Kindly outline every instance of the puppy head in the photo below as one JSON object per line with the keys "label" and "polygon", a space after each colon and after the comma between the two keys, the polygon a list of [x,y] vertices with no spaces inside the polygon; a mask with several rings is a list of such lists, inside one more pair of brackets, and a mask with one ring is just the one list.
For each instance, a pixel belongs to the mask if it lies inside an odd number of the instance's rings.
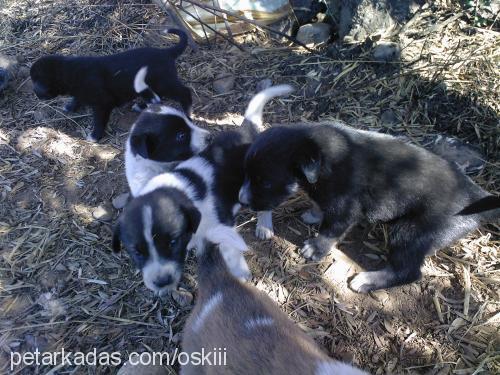
{"label": "puppy head", "polygon": [[124,210],[115,229],[113,237],[113,251],[118,252],[123,244],[137,268],[141,270],[145,286],[160,296],[168,290],[176,287],[180,279],[186,255],[186,247],[192,236],[197,230],[201,217],[199,212],[185,195],[177,189],[163,188],[133,199]]}
{"label": "puppy head", "polygon": [[33,64],[30,70],[30,75],[33,82],[33,88],[35,93],[39,99],[51,99],[59,95],[63,94],[59,84],[59,78],[62,72],[60,68],[63,58],[62,56],[53,55],[40,58]]}
{"label": "puppy head", "polygon": [[142,113],[135,123],[130,136],[130,143],[131,149],[134,154],[138,154],[144,158],[162,162],[185,160],[200,152],[206,147],[210,140],[210,133],[206,130],[199,127],[194,124],[182,113],[171,107],[162,105],[160,106],[152,106]]}
{"label": "puppy head", "polygon": [[269,129],[259,135],[247,152],[245,160],[245,179],[239,193],[240,203],[249,205],[252,209],[260,211],[273,209],[298,191],[299,185],[317,183],[321,167],[321,157],[318,146],[309,138],[292,132],[288,129],[278,127]]}

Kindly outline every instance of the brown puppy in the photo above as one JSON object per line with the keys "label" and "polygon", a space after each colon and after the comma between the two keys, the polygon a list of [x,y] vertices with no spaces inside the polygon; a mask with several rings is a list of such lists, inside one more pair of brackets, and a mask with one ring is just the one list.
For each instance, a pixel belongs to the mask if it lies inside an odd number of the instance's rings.
{"label": "brown puppy", "polygon": [[[247,246],[233,228],[218,226],[207,233],[208,242],[198,260],[198,300],[184,328],[182,348],[191,358],[191,362],[181,368],[181,374],[285,374],[332,374],[361,375],[366,373],[354,367],[331,359],[317,346],[315,342],[287,317],[270,298],[252,286],[245,284],[234,277],[235,269],[228,270],[228,255],[236,260],[231,268],[239,269],[243,258],[241,253]],[[201,358],[195,355],[203,351],[214,353],[209,362],[202,363]]]}

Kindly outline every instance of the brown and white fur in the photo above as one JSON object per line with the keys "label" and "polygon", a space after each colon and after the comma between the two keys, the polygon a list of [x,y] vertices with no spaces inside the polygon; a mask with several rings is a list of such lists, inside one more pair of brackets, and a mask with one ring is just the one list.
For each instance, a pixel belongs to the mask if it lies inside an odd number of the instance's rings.
{"label": "brown and white fur", "polygon": [[194,308],[184,327],[182,350],[188,354],[211,351],[215,348],[225,348],[225,363],[216,365],[197,365],[191,363],[181,367],[181,375],[200,374],[281,374],[285,375],[298,374],[330,374],[361,375],[367,373],[350,365],[332,359],[325,354],[312,339],[287,317],[269,297],[255,288],[236,279],[229,270],[222,256],[232,248],[237,260],[245,243],[233,228],[219,226],[207,232],[207,243],[198,259],[198,297]]}

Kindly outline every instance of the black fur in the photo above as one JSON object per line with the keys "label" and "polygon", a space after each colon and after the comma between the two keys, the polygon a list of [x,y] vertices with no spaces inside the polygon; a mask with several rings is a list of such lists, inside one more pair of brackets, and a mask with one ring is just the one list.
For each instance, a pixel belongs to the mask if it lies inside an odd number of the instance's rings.
{"label": "black fur", "polygon": [[91,136],[92,140],[98,140],[102,137],[112,109],[129,101],[137,96],[133,86],[135,75],[142,66],[148,66],[147,83],[153,91],[161,97],[178,101],[182,106],[185,112],[189,114],[192,102],[191,93],[189,89],[181,83],[177,75],[175,60],[185,49],[187,44],[187,37],[183,31],[174,29],[168,31],[180,36],[180,42],[176,45],[167,49],[149,48],[139,48],[108,56],[77,57],[54,55],[43,57],[36,61],[31,68],[30,74],[34,85],[35,94],[41,99],[50,99],[60,95],[67,95],[72,96],[72,101],[66,106],[66,110],[74,110],[82,105],[90,106],[93,110],[94,126]]}
{"label": "black fur", "polygon": [[133,131],[130,137],[131,150],[134,155],[138,154],[144,158],[156,161],[176,161],[185,160],[194,155],[191,146],[191,130],[182,117],[144,111],[140,116],[134,127]]}
{"label": "black fur", "polygon": [[[361,220],[391,224],[389,265],[381,271],[366,273],[366,282],[352,280],[351,287],[361,292],[404,284],[417,280],[420,276],[420,268],[426,254],[449,245],[477,227],[482,220],[499,218],[500,210],[481,212],[484,207],[473,203],[495,200],[463,174],[455,165],[428,151],[405,143],[393,137],[376,135],[344,126],[328,124],[274,127],[259,135],[247,153],[245,164],[246,181],[244,185],[251,208],[258,210],[267,210],[276,207],[293,193],[289,187],[301,186],[323,211],[324,217],[319,230],[319,236],[307,241],[302,251],[308,257],[315,260],[321,259],[349,227]],[[471,214],[467,216],[455,214],[468,207]]]}

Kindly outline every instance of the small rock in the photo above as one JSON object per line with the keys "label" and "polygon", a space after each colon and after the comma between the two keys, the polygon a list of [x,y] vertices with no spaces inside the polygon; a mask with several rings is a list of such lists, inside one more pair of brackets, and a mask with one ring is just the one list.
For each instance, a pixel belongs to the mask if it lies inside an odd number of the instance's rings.
{"label": "small rock", "polygon": [[142,364],[133,365],[128,362],[126,362],[120,369],[117,373],[117,375],[168,375],[169,373],[165,367],[158,365],[152,364],[148,365]]}
{"label": "small rock", "polygon": [[185,307],[191,305],[192,301],[193,301],[193,297],[192,293],[191,293],[186,290],[182,288],[180,288],[177,290],[172,291],[171,295],[172,297],[177,303],[180,307]]}
{"label": "small rock", "polygon": [[314,24],[307,24],[300,27],[297,34],[296,39],[300,42],[304,44],[316,44],[325,43],[329,41],[331,34],[331,25],[324,23],[316,23]]}
{"label": "small rock", "polygon": [[115,209],[122,209],[126,205],[128,200],[130,196],[130,193],[123,193],[117,196],[112,199],[112,204]]}
{"label": "small rock", "polygon": [[218,94],[223,94],[228,92],[232,90],[234,86],[235,82],[235,76],[229,73],[222,73],[217,76],[215,81],[213,83],[213,87],[214,91]]}
{"label": "small rock", "polygon": [[113,213],[107,205],[100,205],[92,211],[92,215],[95,219],[106,222],[111,220],[113,216]]}
{"label": "small rock", "polygon": [[17,60],[13,58],[6,55],[0,54],[0,93],[7,87],[9,81],[14,75],[15,71],[17,67]]}
{"label": "small rock", "polygon": [[393,42],[381,42],[376,45],[373,51],[373,56],[376,61],[386,62],[398,60],[399,59],[401,50],[398,44]]}
{"label": "small rock", "polygon": [[385,110],[381,115],[381,116],[380,120],[383,125],[393,125],[398,123],[398,119],[394,111],[390,110]]}
{"label": "small rock", "polygon": [[268,79],[264,79],[258,82],[256,86],[256,92],[259,92],[272,86],[273,83],[272,80],[267,78]]}

